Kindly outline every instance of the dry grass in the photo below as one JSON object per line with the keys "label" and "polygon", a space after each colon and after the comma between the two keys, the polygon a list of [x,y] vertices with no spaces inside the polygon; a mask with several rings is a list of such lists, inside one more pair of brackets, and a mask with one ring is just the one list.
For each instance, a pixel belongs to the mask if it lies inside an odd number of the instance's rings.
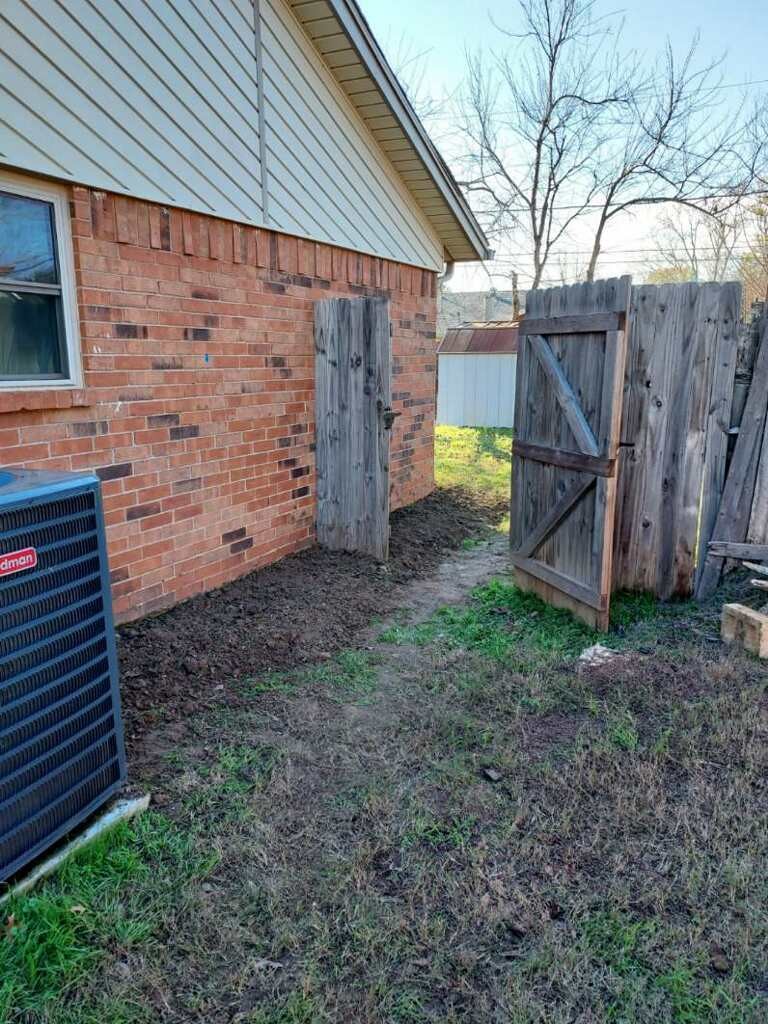
{"label": "dry grass", "polygon": [[[90,976],[35,1015],[10,1015],[13,1021],[144,1021],[261,1024],[457,1022],[649,1022],[758,1024],[768,1015],[768,830],[766,677],[759,663],[707,641],[715,625],[702,611],[693,624],[685,609],[623,627],[621,658],[607,667],[579,672],[569,652],[554,657],[542,638],[543,608],[522,609],[511,591],[505,603],[496,587],[495,645],[487,630],[466,630],[466,616],[439,617],[440,627],[322,665],[317,671],[247,683],[250,707],[197,722],[197,740],[156,766],[146,780],[161,797],[163,811],[210,870],[179,875],[175,892],[137,872],[131,906],[145,889],[152,894],[152,934],[130,943],[110,926],[127,896],[116,884],[112,904],[102,892],[101,955]],[[485,590],[467,611],[484,607]],[[515,645],[500,642],[512,630]]]}
{"label": "dry grass", "polygon": [[[425,623],[391,622],[372,649],[345,653],[311,668],[241,682],[242,705],[198,717],[177,747],[166,729],[167,754],[145,765],[139,781],[156,795],[158,810],[82,856],[55,881],[13,905],[0,925],[0,1019],[17,1024],[571,1024],[752,1024],[768,1020],[768,693],[763,665],[718,643],[717,608],[672,607],[660,612],[648,599],[625,597],[614,605],[615,662],[598,669],[579,669],[575,655],[595,639],[586,628],[498,581],[461,606],[443,610]],[[454,485],[478,483],[467,467],[479,457],[485,490],[503,495],[508,478],[507,439],[466,431],[439,439],[440,476]]]}

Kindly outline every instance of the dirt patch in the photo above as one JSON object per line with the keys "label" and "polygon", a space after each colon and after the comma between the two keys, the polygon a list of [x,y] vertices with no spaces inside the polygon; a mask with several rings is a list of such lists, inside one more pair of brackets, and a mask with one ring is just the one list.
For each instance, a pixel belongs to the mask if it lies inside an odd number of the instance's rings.
{"label": "dirt patch", "polygon": [[416,504],[392,514],[391,561],[384,566],[367,557],[313,548],[242,578],[218,590],[187,601],[164,614],[128,624],[118,631],[122,700],[129,746],[156,724],[188,717],[225,699],[230,703],[237,698],[229,686],[245,677],[323,660],[338,650],[355,645],[364,626],[401,605],[405,584],[434,571],[444,554],[499,520],[506,509],[498,503],[487,505],[459,490],[439,490]]}

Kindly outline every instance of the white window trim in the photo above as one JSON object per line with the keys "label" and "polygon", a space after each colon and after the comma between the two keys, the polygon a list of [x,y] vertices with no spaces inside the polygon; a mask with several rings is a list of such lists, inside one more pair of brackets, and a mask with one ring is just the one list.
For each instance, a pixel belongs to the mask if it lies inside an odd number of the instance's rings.
{"label": "white window trim", "polygon": [[0,173],[0,190],[50,203],[54,210],[56,243],[60,278],[62,313],[69,375],[55,380],[18,379],[11,381],[0,380],[0,391],[57,390],[82,388],[83,384],[81,345],[73,247],[70,218],[69,195],[68,187],[51,182],[37,180],[4,171]]}

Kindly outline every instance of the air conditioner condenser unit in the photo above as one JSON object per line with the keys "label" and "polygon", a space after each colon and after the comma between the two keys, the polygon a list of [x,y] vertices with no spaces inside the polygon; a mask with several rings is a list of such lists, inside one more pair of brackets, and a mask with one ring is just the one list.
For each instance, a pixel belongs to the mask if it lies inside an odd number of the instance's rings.
{"label": "air conditioner condenser unit", "polygon": [[126,769],[108,567],[99,481],[95,475],[0,469],[0,882],[6,880],[101,806],[123,784]]}

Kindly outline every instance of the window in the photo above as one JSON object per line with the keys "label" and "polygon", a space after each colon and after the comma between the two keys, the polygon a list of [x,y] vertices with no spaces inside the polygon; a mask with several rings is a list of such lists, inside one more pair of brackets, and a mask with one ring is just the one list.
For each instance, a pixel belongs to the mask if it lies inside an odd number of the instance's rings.
{"label": "window", "polygon": [[0,389],[78,385],[80,380],[79,347],[68,207],[65,190],[54,185],[36,184],[19,177],[0,175]]}

